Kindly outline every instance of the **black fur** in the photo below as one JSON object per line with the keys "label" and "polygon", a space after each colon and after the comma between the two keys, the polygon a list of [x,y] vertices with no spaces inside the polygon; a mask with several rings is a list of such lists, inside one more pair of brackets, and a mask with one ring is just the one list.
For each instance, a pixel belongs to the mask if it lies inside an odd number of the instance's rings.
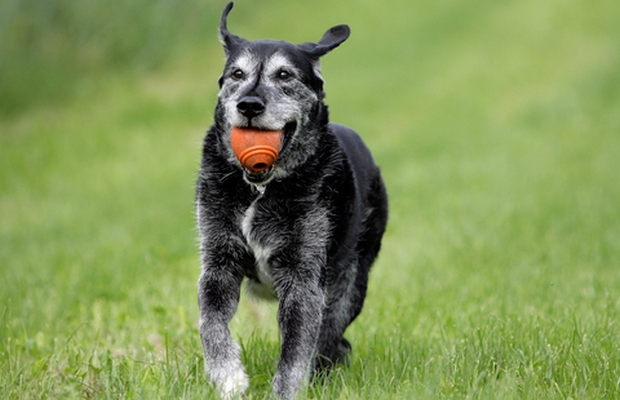
{"label": "black fur", "polygon": [[[274,393],[281,398],[292,398],[307,378],[346,359],[351,347],[342,334],[361,311],[366,293],[369,270],[379,250],[387,219],[387,197],[382,179],[369,151],[358,134],[345,126],[329,123],[327,106],[323,102],[323,82],[318,71],[318,59],[348,38],[349,28],[343,25],[330,29],[318,43],[293,44],[277,41],[248,41],[231,34],[226,28],[226,17],[232,7],[231,2],[223,12],[219,35],[227,55],[226,67],[219,83],[221,87],[214,123],[204,139],[201,168],[197,185],[197,218],[201,238],[202,272],[199,282],[200,334],[204,350],[206,371],[224,398],[235,397],[247,389],[248,381],[239,357],[239,346],[231,339],[228,324],[237,308],[242,281],[247,278],[249,291],[262,296],[272,296],[279,301],[278,320],[281,333],[281,355],[273,385]],[[272,169],[259,174],[245,171],[230,149],[230,129],[240,125],[264,129],[283,129],[285,137],[279,157]],[[265,111],[249,118],[239,114],[234,105],[251,94],[266,105]],[[278,81],[270,69],[290,69],[294,80]],[[243,80],[232,77],[234,69],[243,69]]]}

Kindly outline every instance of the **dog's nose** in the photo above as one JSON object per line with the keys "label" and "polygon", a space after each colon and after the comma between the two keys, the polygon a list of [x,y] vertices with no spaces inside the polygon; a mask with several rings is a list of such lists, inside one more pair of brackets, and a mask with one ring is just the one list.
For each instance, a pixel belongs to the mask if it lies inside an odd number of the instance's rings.
{"label": "dog's nose", "polygon": [[264,102],[260,98],[253,96],[248,96],[241,99],[237,104],[237,108],[241,114],[250,119],[264,112],[265,106]]}

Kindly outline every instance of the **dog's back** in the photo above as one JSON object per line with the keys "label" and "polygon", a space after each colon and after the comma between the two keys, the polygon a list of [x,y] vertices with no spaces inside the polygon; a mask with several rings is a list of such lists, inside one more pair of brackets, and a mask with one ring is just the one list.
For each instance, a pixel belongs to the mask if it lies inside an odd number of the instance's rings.
{"label": "dog's back", "polygon": [[375,164],[372,155],[370,151],[363,141],[359,134],[347,126],[336,123],[329,123],[330,131],[335,135],[351,166],[361,197],[365,198],[372,178],[379,174],[378,168]]}
{"label": "dog's back", "polygon": [[381,177],[379,168],[375,163],[370,151],[358,133],[347,126],[335,123],[329,123],[330,130],[337,139],[340,147],[346,158],[347,163],[351,169],[351,178],[354,184],[356,195],[349,198],[353,209],[353,215],[348,225],[359,225],[356,240],[356,254],[366,261],[361,264],[361,269],[367,273],[379,250],[380,244],[380,239],[383,234],[387,220],[387,196],[383,181]]}

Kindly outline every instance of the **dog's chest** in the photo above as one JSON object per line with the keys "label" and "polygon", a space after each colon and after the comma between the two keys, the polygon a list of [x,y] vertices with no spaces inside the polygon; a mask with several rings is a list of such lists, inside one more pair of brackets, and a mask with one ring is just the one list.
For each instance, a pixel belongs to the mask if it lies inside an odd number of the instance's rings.
{"label": "dog's chest", "polygon": [[[264,232],[264,227],[256,223],[257,209],[257,202],[260,198],[259,196],[248,208],[243,215],[241,221],[241,230],[246,242],[253,253],[256,261],[255,265],[257,277],[260,282],[268,292],[273,292],[274,288],[272,271],[269,262],[275,248],[276,243],[269,243],[265,240],[259,240],[258,236],[263,238],[268,237],[270,232]],[[257,235],[258,231],[260,231],[260,235]]]}

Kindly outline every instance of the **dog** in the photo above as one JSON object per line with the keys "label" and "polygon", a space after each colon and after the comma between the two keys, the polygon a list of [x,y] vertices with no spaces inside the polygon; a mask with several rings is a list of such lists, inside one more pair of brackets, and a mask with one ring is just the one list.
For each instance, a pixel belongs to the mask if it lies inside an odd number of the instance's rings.
{"label": "dog", "polygon": [[[272,385],[274,396],[284,399],[294,398],[299,389],[319,375],[323,376],[337,363],[346,362],[352,347],[343,336],[345,330],[361,312],[366,294],[369,270],[379,251],[387,221],[388,205],[385,185],[370,152],[358,134],[348,127],[329,122],[319,59],[346,40],[351,32],[347,25],[334,26],[316,43],[293,44],[285,41],[267,40],[250,41],[230,33],[227,28],[227,17],[233,6],[232,2],[225,7],[220,20],[219,37],[226,55],[225,68],[218,82],[220,89],[213,122],[204,139],[196,195],[196,211],[200,242],[202,270],[198,284],[198,298],[200,313],[199,331],[204,352],[205,371],[223,399],[240,396],[248,389],[249,381],[240,359],[240,346],[232,339],[228,325],[238,306],[242,281],[247,278],[249,292],[260,297],[271,297],[279,302],[277,318],[281,336],[281,353]],[[248,145],[245,151],[262,153],[249,162],[233,148],[240,134],[249,134],[250,141],[273,135],[276,144]]]}

